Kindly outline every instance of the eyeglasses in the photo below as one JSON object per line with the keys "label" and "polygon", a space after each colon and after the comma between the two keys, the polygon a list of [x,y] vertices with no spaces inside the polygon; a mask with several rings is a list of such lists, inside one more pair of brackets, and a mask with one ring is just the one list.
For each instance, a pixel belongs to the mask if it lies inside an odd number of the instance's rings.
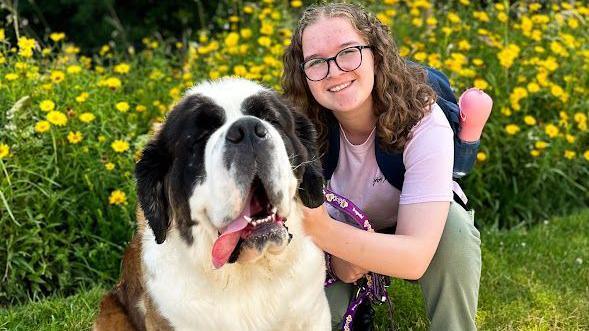
{"label": "eyeglasses", "polygon": [[348,72],[357,69],[362,63],[362,50],[366,48],[370,49],[371,47],[367,45],[362,46],[354,46],[345,48],[337,53],[334,57],[326,58],[316,58],[310,59],[301,64],[300,67],[308,79],[312,81],[318,81],[322,80],[328,76],[330,68],[329,62],[333,60],[333,61],[341,71]]}

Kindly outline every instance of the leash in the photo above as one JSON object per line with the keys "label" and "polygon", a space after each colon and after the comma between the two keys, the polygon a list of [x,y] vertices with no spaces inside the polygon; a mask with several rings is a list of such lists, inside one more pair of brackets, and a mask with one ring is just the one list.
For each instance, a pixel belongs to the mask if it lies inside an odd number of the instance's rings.
{"label": "leash", "polygon": [[[390,279],[383,275],[371,272],[369,272],[364,277],[357,285],[358,289],[349,304],[343,319],[344,323],[342,329],[348,331],[352,329],[353,323],[357,310],[361,303],[368,299],[373,303],[381,304],[386,302],[389,310],[391,324],[394,330],[396,329],[393,319],[393,305],[387,293],[387,289],[390,284]],[[323,193],[326,202],[346,214],[354,220],[358,228],[371,232],[374,232],[368,219],[367,215],[350,200],[324,187]],[[327,275],[323,286],[328,287],[334,284],[338,280],[332,268],[331,261],[331,255],[325,252],[326,261]]]}

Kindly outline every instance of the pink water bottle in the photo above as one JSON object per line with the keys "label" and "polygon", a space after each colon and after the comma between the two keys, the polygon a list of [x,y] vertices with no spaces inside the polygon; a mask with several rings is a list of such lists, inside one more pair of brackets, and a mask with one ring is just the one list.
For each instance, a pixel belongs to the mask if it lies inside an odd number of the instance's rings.
{"label": "pink water bottle", "polygon": [[460,129],[458,136],[463,142],[474,142],[480,139],[484,126],[490,115],[492,108],[493,102],[490,96],[483,91],[476,88],[470,88],[463,93],[460,97],[458,103],[460,110]]}

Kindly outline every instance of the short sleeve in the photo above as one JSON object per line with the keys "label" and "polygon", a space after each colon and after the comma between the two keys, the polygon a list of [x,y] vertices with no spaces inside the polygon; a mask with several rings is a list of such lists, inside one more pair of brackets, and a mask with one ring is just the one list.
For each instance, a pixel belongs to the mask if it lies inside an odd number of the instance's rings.
{"label": "short sleeve", "polygon": [[453,201],[453,195],[452,191],[453,185],[452,175],[454,151],[453,138],[453,132],[443,112],[438,105],[434,104],[431,112],[422,119],[412,130],[412,136],[405,146],[403,159],[406,170],[400,198],[400,204],[407,204],[440,201]]}

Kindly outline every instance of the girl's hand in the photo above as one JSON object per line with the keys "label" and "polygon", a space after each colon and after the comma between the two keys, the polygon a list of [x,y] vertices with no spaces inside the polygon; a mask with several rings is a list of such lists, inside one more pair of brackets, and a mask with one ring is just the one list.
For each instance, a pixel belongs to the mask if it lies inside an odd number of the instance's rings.
{"label": "girl's hand", "polygon": [[331,262],[332,270],[339,279],[345,283],[353,283],[364,276],[368,271],[335,256],[331,256]]}
{"label": "girl's hand", "polygon": [[304,232],[313,239],[314,243],[318,245],[317,238],[320,231],[328,231],[328,226],[330,221],[334,221],[330,217],[325,206],[322,205],[316,208],[308,208],[303,206],[303,218],[302,222]]}

